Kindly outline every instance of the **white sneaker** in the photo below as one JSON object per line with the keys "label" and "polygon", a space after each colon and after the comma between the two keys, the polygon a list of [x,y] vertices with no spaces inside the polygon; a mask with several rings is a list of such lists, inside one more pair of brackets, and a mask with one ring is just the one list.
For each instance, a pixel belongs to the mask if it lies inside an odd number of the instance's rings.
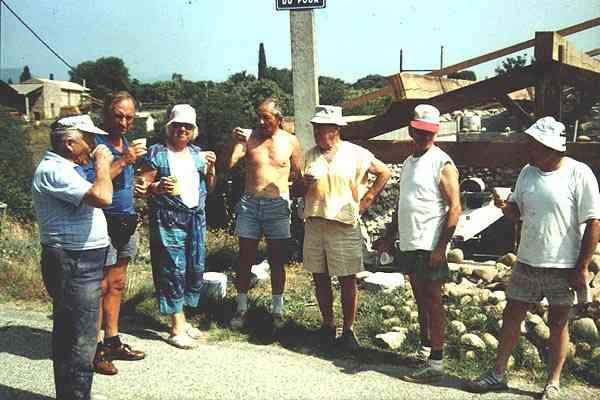
{"label": "white sneaker", "polygon": [[182,334],[169,336],[166,340],[167,342],[175,347],[182,349],[192,349],[198,346],[196,341],[186,334]]}
{"label": "white sneaker", "polygon": [[190,323],[186,323],[186,334],[193,339],[197,340],[204,336],[203,332],[200,330],[192,326]]}

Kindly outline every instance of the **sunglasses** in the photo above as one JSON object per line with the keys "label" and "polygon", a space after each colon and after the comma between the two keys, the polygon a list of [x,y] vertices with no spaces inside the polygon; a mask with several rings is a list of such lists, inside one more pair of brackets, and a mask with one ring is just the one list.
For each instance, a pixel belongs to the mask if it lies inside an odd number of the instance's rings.
{"label": "sunglasses", "polygon": [[173,122],[171,125],[173,128],[178,129],[192,130],[194,129],[194,125],[187,123]]}

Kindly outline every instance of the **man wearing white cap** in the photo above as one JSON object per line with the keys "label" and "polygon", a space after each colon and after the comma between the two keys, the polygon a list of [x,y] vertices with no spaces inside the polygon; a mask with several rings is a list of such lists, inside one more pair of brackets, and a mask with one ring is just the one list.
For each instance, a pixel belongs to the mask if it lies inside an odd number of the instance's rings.
{"label": "man wearing white cap", "polygon": [[480,393],[507,389],[506,365],[519,337],[521,324],[531,306],[546,297],[549,304],[548,324],[550,329],[549,348],[549,372],[546,385],[541,398],[546,400],[560,398],[560,375],[566,356],[569,342],[568,317],[573,301],[573,289],[585,288],[587,284],[588,266],[600,237],[600,199],[598,183],[592,171],[587,165],[565,156],[566,149],[564,132],[565,126],[551,117],[543,117],[527,129],[527,149],[531,163],[523,168],[516,182],[515,191],[506,202],[495,195],[495,203],[503,212],[505,216],[514,222],[522,221],[521,238],[518,249],[518,263],[513,269],[506,293],[508,301],[503,316],[503,322],[495,368],[477,380],[468,384],[467,389]]}
{"label": "man wearing white cap", "polygon": [[[315,146],[306,152],[303,163],[305,198],[304,210],[305,228],[303,251],[303,263],[306,270],[313,274],[316,296],[323,319],[319,335],[324,345],[333,344],[336,337],[336,324],[333,312],[333,295],[330,277],[336,276],[341,284],[341,299],[343,315],[343,331],[337,342],[346,351],[356,351],[360,347],[353,330],[357,307],[356,274],[364,270],[362,255],[362,239],[359,226],[360,217],[368,208],[384,187],[390,175],[390,170],[369,151],[355,144],[341,140],[340,135],[341,127],[348,125],[343,118],[341,106],[317,105],[311,122],[314,130]],[[376,179],[369,188],[368,184],[368,174],[374,175]]]}
{"label": "man wearing white cap", "polygon": [[[41,265],[44,282],[53,303],[52,355],[57,400],[89,400],[93,374],[93,358],[96,345],[97,324],[103,269],[109,243],[106,221],[100,207],[111,205],[113,189],[110,174],[112,155],[104,145],[95,146],[94,136],[108,134],[94,126],[89,115],[68,117],[54,124],[51,134],[52,151],[47,151],[35,172],[32,183],[32,195],[38,219],[42,248]],[[87,181],[82,166],[87,164],[92,159],[97,178],[93,184]]]}
{"label": "man wearing white cap", "polygon": [[387,227],[384,237],[373,244],[380,251],[389,250],[398,236],[398,252],[395,262],[399,269],[410,276],[411,287],[416,300],[419,316],[421,343],[420,356],[428,357],[427,366],[401,378],[413,382],[429,382],[441,379],[443,372],[443,308],[441,296],[441,289],[444,282],[449,276],[449,269],[446,258],[446,251],[448,244],[452,238],[461,212],[458,181],[458,171],[450,157],[434,143],[439,126],[439,110],[431,105],[422,104],[415,107],[414,115],[409,127],[409,133],[414,142],[414,153],[404,161],[401,175],[398,205],[391,223]]}
{"label": "man wearing white cap", "polygon": [[225,158],[227,168],[231,169],[243,158],[246,162],[245,191],[237,207],[235,232],[239,238],[239,263],[237,277],[237,310],[231,322],[231,328],[238,329],[243,327],[248,306],[248,295],[251,266],[256,263],[258,244],[262,237],[266,237],[271,276],[273,328],[278,329],[284,325],[283,310],[283,295],[286,276],[284,266],[287,256],[286,249],[290,236],[290,212],[289,181],[299,178],[300,148],[298,138],[282,129],[283,115],[277,99],[270,97],[263,101],[258,110],[261,127],[255,130],[235,128]]}

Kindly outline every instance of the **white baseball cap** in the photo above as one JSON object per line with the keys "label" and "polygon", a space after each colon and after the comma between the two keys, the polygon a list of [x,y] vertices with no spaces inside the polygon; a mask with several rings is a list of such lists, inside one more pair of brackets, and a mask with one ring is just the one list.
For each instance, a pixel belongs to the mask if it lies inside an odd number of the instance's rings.
{"label": "white baseball cap", "polygon": [[168,126],[175,122],[180,123],[185,123],[190,124],[197,128],[196,119],[196,112],[194,108],[188,104],[178,104],[173,107],[170,114],[170,118],[167,124]]}
{"label": "white baseball cap", "polygon": [[63,127],[72,127],[76,128],[81,131],[103,135],[109,135],[107,132],[95,126],[90,116],[86,114],[80,115],[65,117],[58,120],[57,124]]}
{"label": "white baseball cap", "polygon": [[315,109],[315,113],[313,118],[309,121],[314,124],[328,124],[340,126],[346,126],[347,124],[342,115],[342,108],[337,106],[325,105],[316,105]]}
{"label": "white baseball cap", "polygon": [[431,105],[425,104],[420,104],[415,107],[414,111],[414,115],[412,121],[410,122],[410,126],[416,129],[427,131],[433,133],[437,133],[440,123],[440,114],[439,110],[435,107]]}
{"label": "white baseball cap", "polygon": [[535,139],[538,142],[545,146],[560,152],[565,152],[566,148],[565,125],[562,123],[556,120],[551,116],[547,116],[539,119],[531,126],[527,129],[524,132]]}

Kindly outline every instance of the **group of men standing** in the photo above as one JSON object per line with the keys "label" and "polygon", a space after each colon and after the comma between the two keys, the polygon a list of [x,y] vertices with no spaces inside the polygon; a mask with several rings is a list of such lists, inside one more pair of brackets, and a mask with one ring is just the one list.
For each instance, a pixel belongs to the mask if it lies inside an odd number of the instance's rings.
{"label": "group of men standing", "polygon": [[[363,270],[360,217],[383,190],[391,171],[368,150],[341,139],[341,130],[346,124],[339,107],[318,105],[312,120],[316,145],[302,154],[298,138],[282,129],[283,115],[276,99],[269,98],[257,109],[261,127],[251,130],[236,128],[223,158],[227,169],[246,159],[245,191],[237,207],[236,231],[240,246],[237,279],[237,306],[231,327],[242,328],[246,320],[251,265],[256,261],[259,241],[265,236],[271,272],[273,326],[283,327],[286,248],[290,233],[290,195],[304,196],[305,239],[303,248],[304,268],[312,274],[323,323],[318,333],[325,344],[337,343],[351,352],[360,347],[353,329],[357,308],[356,274]],[[118,314],[128,261],[135,253],[136,238],[132,231],[118,244],[109,240],[107,223],[126,227],[133,211],[133,163],[145,153],[145,147],[130,145],[124,137],[133,122],[134,101],[122,92],[106,105],[104,132],[83,116],[73,117],[71,123],[52,131],[52,150],[46,154],[35,174],[32,188],[39,218],[42,244],[42,271],[54,305],[53,355],[58,399],[88,399],[93,365],[98,373],[116,374],[112,359],[138,360],[145,355],[122,343],[118,335]],[[507,200],[495,196],[495,202],[509,219],[523,222],[517,265],[512,273],[495,371],[468,385],[468,389],[481,392],[506,389],[505,365],[518,337],[520,323],[530,305],[547,296],[550,306],[550,372],[544,395],[546,399],[559,392],[559,375],[566,355],[568,313],[573,301],[572,290],[586,285],[587,267],[600,236],[600,198],[597,181],[588,166],[564,156],[564,125],[547,116],[527,130],[530,162],[520,173],[513,195]],[[446,252],[461,213],[457,169],[450,157],[434,144],[440,123],[439,112],[433,105],[417,105],[409,129],[415,150],[404,162],[396,211],[383,236],[374,245],[378,251],[394,251],[397,269],[409,275],[418,310],[422,351],[428,360],[424,367],[402,378],[414,382],[432,382],[443,376],[443,318],[442,287],[449,274]],[[337,337],[333,309],[332,280],[334,276],[340,281],[343,316],[342,333]],[[98,332],[96,321],[104,324],[105,338],[99,345],[92,365],[94,338]],[[80,168],[92,159],[94,183],[87,182]],[[103,298],[98,320],[101,287]],[[376,178],[368,185],[369,174]]]}

